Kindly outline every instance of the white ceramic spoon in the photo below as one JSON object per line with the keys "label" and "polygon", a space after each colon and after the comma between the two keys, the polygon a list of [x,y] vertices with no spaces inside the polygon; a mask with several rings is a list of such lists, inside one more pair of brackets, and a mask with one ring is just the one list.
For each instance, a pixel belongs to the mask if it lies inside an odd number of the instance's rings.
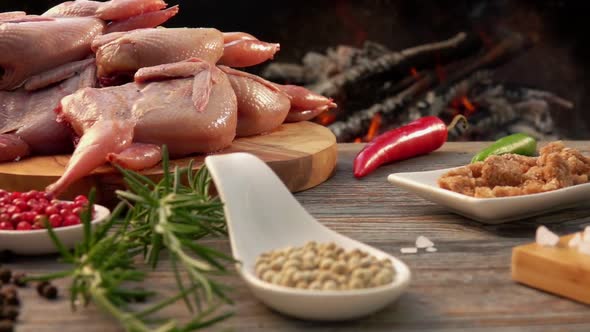
{"label": "white ceramic spoon", "polygon": [[[246,152],[207,157],[205,161],[214,181],[219,194],[225,205],[225,211],[233,254],[239,262],[238,271],[256,296],[264,303],[280,312],[303,319],[320,320],[344,320],[357,318],[379,310],[397,298],[409,284],[411,274],[407,266],[399,260],[379,250],[334,232],[318,222],[303,208],[273,171],[263,161]],[[334,242],[347,250],[358,248],[380,259],[387,258],[391,260],[395,273],[393,282],[384,286],[358,290],[336,291],[304,290],[275,285],[263,281],[255,275],[254,268],[256,259],[261,253],[288,246],[301,246],[313,239],[319,243]]]}

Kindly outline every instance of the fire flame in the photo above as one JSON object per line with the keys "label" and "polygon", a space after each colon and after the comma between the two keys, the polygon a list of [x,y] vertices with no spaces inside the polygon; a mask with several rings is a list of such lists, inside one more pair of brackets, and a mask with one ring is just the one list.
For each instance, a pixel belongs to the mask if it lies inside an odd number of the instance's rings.
{"label": "fire flame", "polygon": [[465,114],[468,115],[473,114],[471,113],[475,112],[476,108],[472,102],[465,96],[464,95],[461,99],[461,104],[465,107],[466,111]]}
{"label": "fire flame", "polygon": [[362,141],[360,137],[357,137],[354,141],[354,143],[361,143]]}
{"label": "fire flame", "polygon": [[369,142],[369,141],[373,140],[378,133],[381,126],[382,120],[382,116],[378,113],[373,116],[373,117],[368,131],[365,137],[365,141]]}
{"label": "fire flame", "polygon": [[324,112],[317,116],[316,121],[318,123],[325,126],[332,124],[336,119],[336,115],[333,113],[328,112]]}
{"label": "fire flame", "polygon": [[453,116],[461,114],[467,117],[473,114],[477,109],[477,104],[473,102],[466,96],[462,95],[463,96],[458,96],[449,103],[449,107],[454,109]]}

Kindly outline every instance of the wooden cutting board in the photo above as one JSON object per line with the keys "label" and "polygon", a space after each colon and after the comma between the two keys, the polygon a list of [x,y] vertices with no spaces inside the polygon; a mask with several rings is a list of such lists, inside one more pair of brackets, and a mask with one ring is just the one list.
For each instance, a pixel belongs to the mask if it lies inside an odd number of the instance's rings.
{"label": "wooden cutting board", "polygon": [[[320,125],[309,122],[298,122],[300,123],[285,124],[269,134],[235,140],[231,147],[218,153],[248,152],[256,155],[265,161],[279,176],[291,191],[295,192],[304,190],[318,185],[328,179],[333,172],[337,161],[337,147],[335,137],[330,130]],[[42,190],[61,176],[70,156],[42,156],[27,158],[21,161],[0,164],[0,188],[13,191]],[[93,186],[97,189],[98,201],[108,205],[113,203],[115,198],[114,191],[123,187],[123,182],[117,170],[110,166],[105,165],[97,169],[91,174],[72,185],[62,198],[67,199],[79,194],[87,194]],[[195,168],[199,168],[203,163],[205,155],[197,155],[172,161],[171,165],[186,166],[190,160],[194,159]],[[141,172],[157,180],[162,174],[162,168],[158,166]]]}
{"label": "wooden cutting board", "polygon": [[576,248],[568,248],[568,242],[575,235],[569,235],[560,238],[559,244],[555,247],[546,247],[538,245],[534,243],[516,247],[513,249],[512,258],[512,278],[517,281],[530,286],[552,293],[576,300],[583,303],[590,304],[590,255],[586,255],[578,252]]}

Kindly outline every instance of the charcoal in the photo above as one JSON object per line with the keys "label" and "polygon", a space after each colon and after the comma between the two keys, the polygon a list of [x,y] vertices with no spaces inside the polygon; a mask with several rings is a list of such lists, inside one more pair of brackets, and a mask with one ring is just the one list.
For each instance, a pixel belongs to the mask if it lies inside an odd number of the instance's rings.
{"label": "charcoal", "polygon": [[573,108],[572,103],[546,91],[518,85],[494,81],[493,69],[510,61],[534,45],[532,40],[518,33],[508,32],[487,38],[487,48],[483,49],[481,40],[468,33],[459,33],[448,40],[416,46],[405,50],[393,51],[378,43],[367,42],[360,48],[343,45],[330,48],[324,53],[310,52],[305,55],[301,64],[276,63],[268,66],[263,73],[266,78],[283,83],[298,83],[326,96],[331,97],[340,105],[338,110],[318,120],[332,130],[339,142],[350,142],[366,136],[367,131],[374,117],[379,114],[382,119],[381,131],[394,128],[424,116],[438,116],[448,122],[457,114],[463,114],[468,117],[470,126],[466,129],[459,127],[449,133],[449,140],[489,140],[518,131],[528,133],[540,139],[554,139],[552,114]]}
{"label": "charcoal", "polygon": [[374,60],[354,66],[339,74],[327,80],[319,82],[308,87],[317,93],[330,97],[335,97],[344,90],[371,78],[394,70],[400,74],[409,72],[412,67],[420,68],[429,63],[432,64],[434,59],[439,60],[442,64],[448,58],[456,58],[456,53],[465,53],[465,49],[471,51],[475,49],[479,49],[479,43],[473,43],[473,39],[468,37],[467,33],[460,33],[455,36],[445,41],[413,47],[399,52],[393,52],[387,53]]}

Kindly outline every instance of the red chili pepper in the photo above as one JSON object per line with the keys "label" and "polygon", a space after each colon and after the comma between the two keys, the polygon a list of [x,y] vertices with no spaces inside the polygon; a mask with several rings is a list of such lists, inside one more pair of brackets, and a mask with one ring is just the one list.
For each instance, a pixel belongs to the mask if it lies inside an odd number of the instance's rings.
{"label": "red chili pepper", "polygon": [[434,116],[423,117],[404,126],[391,130],[380,135],[366,145],[354,160],[354,177],[361,178],[372,172],[383,164],[395,161],[407,159],[412,157],[429,153],[439,148],[446,142],[448,134],[448,130],[454,127],[458,120],[466,121],[462,115],[458,115],[453,120],[451,124],[448,128],[442,120]]}

